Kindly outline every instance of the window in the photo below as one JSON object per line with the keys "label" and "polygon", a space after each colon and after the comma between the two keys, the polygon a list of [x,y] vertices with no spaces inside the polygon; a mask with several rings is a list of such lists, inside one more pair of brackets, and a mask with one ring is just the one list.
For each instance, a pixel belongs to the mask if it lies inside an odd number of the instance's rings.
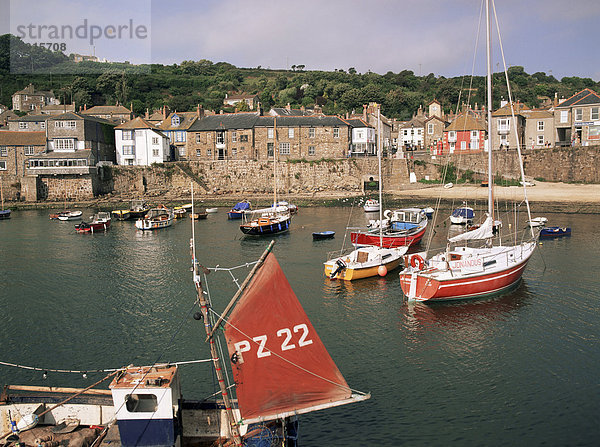
{"label": "window", "polygon": [[309,146],[308,149],[308,155],[313,156],[315,155],[315,146]]}
{"label": "window", "polygon": [[212,151],[211,149],[207,149],[206,154],[207,157],[210,158],[212,157]]}
{"label": "window", "polygon": [[274,129],[272,128],[268,128],[267,131],[267,136],[269,139],[273,139],[274,137]]}
{"label": "window", "polygon": [[509,131],[510,129],[510,120],[506,118],[499,118],[498,121],[498,131]]}
{"label": "window", "polygon": [[171,125],[175,127],[179,126],[180,124],[180,117],[176,115],[174,115],[171,120]]}
{"label": "window", "polygon": [[405,129],[403,132],[404,136],[408,136],[408,129]]}
{"label": "window", "polygon": [[47,122],[44,121],[40,122],[40,127],[41,129],[45,129],[46,127],[46,123]]}
{"label": "window", "polygon": [[152,151],[153,158],[154,157],[159,157],[159,152],[160,152],[158,148],[154,148]]}
{"label": "window", "polygon": [[34,155],[34,146],[25,146],[25,155]]}
{"label": "window", "polygon": [[70,120],[72,121],[55,121],[55,128],[66,128],[75,129],[76,127],[76,121]]}
{"label": "window", "polygon": [[[537,129],[538,131],[542,131],[543,133],[544,129],[544,121],[538,121],[537,124]],[[539,136],[538,137],[539,139]]]}
{"label": "window", "polygon": [[237,141],[237,133],[236,131],[232,131],[231,135],[231,139],[232,143],[238,142]]}
{"label": "window", "polygon": [[57,151],[74,151],[75,147],[74,143],[74,139],[55,139],[54,142],[54,150]]}
{"label": "window", "polygon": [[0,156],[2,156],[6,157],[7,155],[7,147],[5,146],[0,146]]}
{"label": "window", "polygon": [[159,138],[157,137],[152,137],[152,145],[158,145],[159,143]]}
{"label": "window", "polygon": [[180,146],[178,149],[178,155],[181,157],[185,157],[186,153],[185,148],[185,146]]}
{"label": "window", "polygon": [[508,148],[508,142],[507,135],[501,135],[500,138],[500,145]]}
{"label": "window", "polygon": [[474,130],[475,131],[471,131],[471,139],[476,139],[478,136],[478,131]]}
{"label": "window", "polygon": [[288,128],[288,138],[292,139],[293,137],[294,139],[294,128]]}
{"label": "window", "polygon": [[544,135],[537,135],[537,145],[539,146],[543,146],[544,144]]}
{"label": "window", "polygon": [[290,143],[280,143],[279,146],[279,154],[282,155],[289,155],[290,153]]}
{"label": "window", "polygon": [[242,142],[248,142],[248,135],[240,135],[239,137],[239,141]]}
{"label": "window", "polygon": [[574,113],[575,117],[574,116],[575,121],[582,121],[583,119],[583,109],[579,108],[575,108],[577,109],[574,109]]}
{"label": "window", "polygon": [[417,128],[417,133],[420,137],[422,135],[423,131],[424,130],[420,128],[418,130]]}
{"label": "window", "polygon": [[339,129],[338,127],[334,127],[333,130],[333,137],[335,138],[339,138],[340,134]]}
{"label": "window", "polygon": [[592,107],[591,110],[591,114],[590,116],[591,120],[598,120],[600,117],[600,107]]}
{"label": "window", "polygon": [[7,170],[7,165],[5,160],[0,160],[0,170]]}
{"label": "window", "polygon": [[466,150],[466,141],[462,140],[464,141],[461,141],[461,150]]}
{"label": "window", "polygon": [[267,143],[267,155],[268,157],[272,157],[274,154],[274,143]]}
{"label": "window", "polygon": [[133,140],[133,132],[130,130],[123,130],[122,133],[122,139],[125,140]]}
{"label": "window", "polygon": [[427,131],[429,135],[432,135],[434,132],[434,124],[432,123],[428,123],[428,129]]}
{"label": "window", "polygon": [[127,164],[132,166],[133,164],[134,166],[134,160],[132,159],[127,159],[126,162],[127,160]]}
{"label": "window", "polygon": [[456,140],[456,131],[450,131],[449,130],[448,135],[449,140]]}
{"label": "window", "polygon": [[562,110],[560,113],[560,122],[563,123],[567,123],[568,121],[568,110]]}
{"label": "window", "polygon": [[232,151],[232,155],[235,156],[237,155],[237,148],[233,147],[231,151]]}
{"label": "window", "polygon": [[19,126],[18,124],[19,129],[27,129],[28,127],[28,123],[26,122],[19,122]]}
{"label": "window", "polygon": [[201,157],[201,151],[200,149],[196,149],[196,155],[197,157]]}
{"label": "window", "polygon": [[309,130],[309,138],[314,138],[315,136],[315,129],[314,127],[310,127]]}
{"label": "window", "polygon": [[175,138],[174,142],[185,142],[185,132],[181,131],[177,131],[174,136]]}
{"label": "window", "polygon": [[225,144],[225,135],[224,131],[217,131],[216,136],[216,144],[221,145]]}
{"label": "window", "polygon": [[123,146],[123,154],[124,156],[129,155],[134,155],[134,146],[128,145],[127,146]]}

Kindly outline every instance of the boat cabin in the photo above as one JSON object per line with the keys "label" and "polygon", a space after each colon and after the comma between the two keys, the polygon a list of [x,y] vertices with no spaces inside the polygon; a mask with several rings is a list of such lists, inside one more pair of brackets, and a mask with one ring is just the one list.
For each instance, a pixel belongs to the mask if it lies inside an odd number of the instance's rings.
{"label": "boat cabin", "polygon": [[426,216],[423,210],[419,208],[407,208],[392,211],[389,218],[391,223],[391,228],[395,230],[409,230],[418,227],[420,223],[424,220],[426,220]]}
{"label": "boat cabin", "polygon": [[178,425],[181,420],[180,413],[180,404],[181,396],[179,376],[176,366],[157,366],[153,367],[135,367],[129,368],[115,378],[110,385],[122,447],[145,446],[171,446],[180,444],[179,435],[182,431]]}

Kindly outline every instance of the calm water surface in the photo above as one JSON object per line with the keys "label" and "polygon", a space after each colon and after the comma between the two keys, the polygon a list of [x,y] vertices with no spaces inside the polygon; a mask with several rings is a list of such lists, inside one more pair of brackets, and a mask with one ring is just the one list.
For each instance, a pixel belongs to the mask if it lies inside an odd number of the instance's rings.
{"label": "calm water surface", "polygon": [[[312,322],[351,387],[373,393],[370,401],[301,416],[301,441],[303,446],[382,446],[509,445],[592,446],[600,443],[600,260],[600,236],[597,216],[548,214],[551,224],[572,226],[571,238],[543,242],[531,261],[518,290],[494,299],[439,305],[403,304],[397,274],[346,284],[328,281],[321,274],[326,252],[341,248],[345,226],[365,223],[363,210],[306,208],[295,217],[290,234],[276,236],[275,253]],[[19,211],[9,221],[0,221],[0,261],[3,273],[0,289],[1,361],[57,369],[94,370],[159,361],[179,361],[209,358],[201,324],[191,318],[195,294],[189,271],[190,221],[177,222],[172,228],[143,234],[130,222],[117,222],[106,234],[82,235],[74,233],[73,223],[49,221],[47,211]],[[244,239],[236,222],[227,222],[224,208],[196,224],[198,257],[207,266],[231,267],[258,259],[269,239]],[[51,373],[44,382],[41,373],[0,366],[0,383],[86,386],[104,375],[91,372],[86,380],[79,375]],[[184,396],[199,399],[212,393],[216,386],[210,365],[182,366]],[[210,273],[209,285],[215,309],[222,310],[235,291],[235,284],[227,272]],[[334,240],[312,242],[312,231],[336,230]],[[235,272],[241,283],[248,269]],[[436,239],[447,231],[439,226]]]}

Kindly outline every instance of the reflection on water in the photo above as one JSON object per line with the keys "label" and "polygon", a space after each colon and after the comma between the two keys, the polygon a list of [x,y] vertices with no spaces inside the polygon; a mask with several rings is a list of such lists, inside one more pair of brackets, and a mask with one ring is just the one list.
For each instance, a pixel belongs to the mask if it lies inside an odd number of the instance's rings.
{"label": "reflection on water", "polygon": [[[597,386],[600,357],[600,297],[598,282],[600,242],[595,215],[547,215],[553,225],[573,227],[572,238],[544,242],[532,257],[519,288],[503,296],[466,302],[423,304],[403,304],[397,269],[383,278],[375,277],[353,282],[331,281],[322,274],[327,253],[341,248],[346,226],[364,226],[369,218],[362,210],[305,208],[294,217],[290,232],[265,238],[243,236],[236,221],[227,221],[225,213],[210,214],[206,220],[195,222],[198,259],[207,267],[245,266],[235,271],[236,283],[228,272],[210,272],[207,285],[216,311],[222,311],[251,267],[244,264],[257,259],[273,238],[276,242],[274,253],[317,332],[352,388],[373,392],[371,401],[305,415],[301,419],[301,445],[353,446],[538,445],[596,445],[600,430],[592,415],[600,414],[600,390]],[[0,221],[0,264],[4,270],[0,290],[1,360],[45,367],[88,370],[133,364],[149,364],[161,356],[165,362],[208,358],[202,324],[188,315],[196,296],[191,279],[189,248],[191,222],[183,219],[167,229],[150,232],[136,231],[132,222],[114,221],[109,232],[90,235],[76,234],[72,223],[48,221],[47,212],[19,211],[8,221]],[[85,387],[101,377],[90,373],[87,377],[50,374],[45,382],[38,373],[0,367],[0,382]],[[216,385],[210,365],[181,368],[184,396],[202,398],[214,392]],[[444,246],[448,228],[439,224],[431,247]],[[335,239],[312,242],[312,231],[336,230]]]}

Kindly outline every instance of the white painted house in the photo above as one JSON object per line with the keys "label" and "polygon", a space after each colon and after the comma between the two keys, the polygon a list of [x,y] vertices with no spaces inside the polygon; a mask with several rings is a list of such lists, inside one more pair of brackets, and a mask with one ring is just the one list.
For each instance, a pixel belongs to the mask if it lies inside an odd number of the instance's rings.
{"label": "white painted house", "polygon": [[346,121],[352,129],[350,150],[352,154],[363,155],[371,155],[376,154],[376,138],[377,138],[375,129],[363,120],[361,119],[346,119]]}
{"label": "white painted house", "polygon": [[170,151],[169,138],[153,125],[139,117],[115,127],[115,138],[117,165],[149,166],[153,163],[162,163],[168,161],[170,157]]}

